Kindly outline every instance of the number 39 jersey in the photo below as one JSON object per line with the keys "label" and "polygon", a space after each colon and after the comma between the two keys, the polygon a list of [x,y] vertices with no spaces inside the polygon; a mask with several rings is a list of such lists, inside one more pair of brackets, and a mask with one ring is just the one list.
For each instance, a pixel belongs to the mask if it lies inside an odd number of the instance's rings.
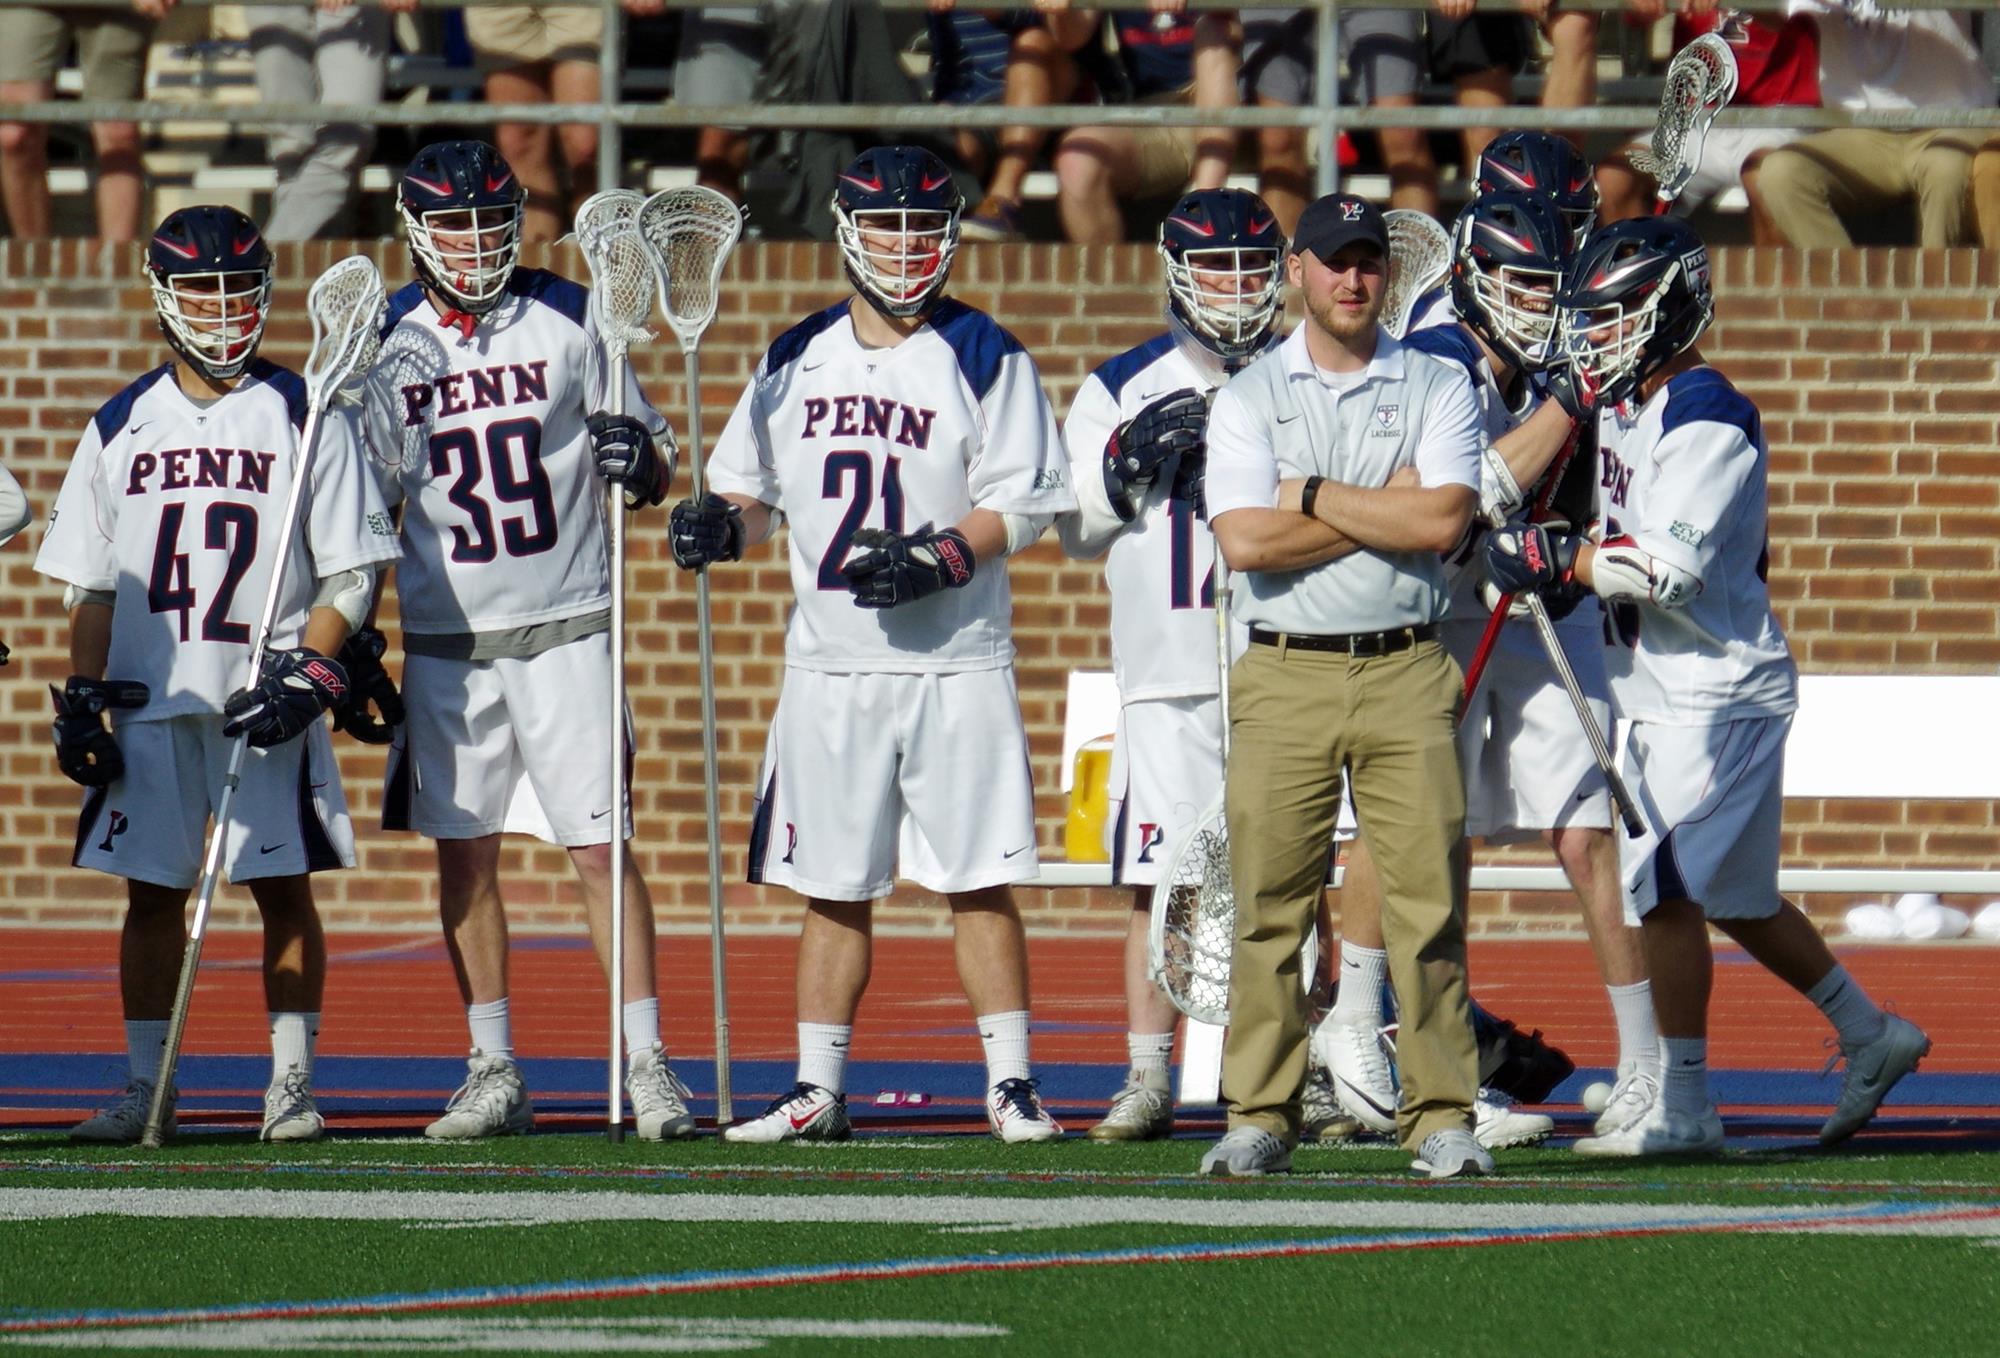
{"label": "number 39 jersey", "polygon": [[289,544],[281,537],[306,411],[305,384],[288,370],[258,359],[234,390],[202,406],[185,396],[167,364],[129,385],[95,414],[73,457],[36,562],[37,571],[72,585],[115,595],[108,677],[147,683],[152,697],[144,708],[118,714],[123,722],[220,712],[228,695],[248,682],[249,649],[281,550],[290,552],[271,645],[296,646],[320,578],[399,556],[394,529],[361,450],[358,420],[351,406],[337,406],[324,413],[298,532]]}
{"label": "number 39 jersey", "polygon": [[1016,340],[984,313],[947,299],[915,333],[892,349],[868,349],[858,343],[845,301],[798,324],[772,344],[720,438],[709,473],[714,491],[752,497],[781,511],[790,529],[790,570],[797,598],[787,629],[787,664],[828,672],[954,672],[1003,667],[1012,661],[1010,598],[1004,562],[986,562],[968,585],[889,610],[860,609],[840,573],[855,532],[863,527],[910,533],[954,526],[974,508],[1046,518],[1074,507],[1056,427],[1033,361]]}
{"label": "number 39 jersey", "polygon": [[[403,503],[404,553],[397,580],[402,626],[411,633],[458,635],[502,630],[587,615],[610,604],[603,512],[606,489],[590,452],[586,415],[609,407],[609,381],[583,287],[546,271],[517,268],[502,299],[467,338],[445,327],[420,285],[413,282],[391,297],[382,351],[369,380],[368,437],[390,503]],[[666,428],[633,378],[625,388],[623,409],[658,431]]]}

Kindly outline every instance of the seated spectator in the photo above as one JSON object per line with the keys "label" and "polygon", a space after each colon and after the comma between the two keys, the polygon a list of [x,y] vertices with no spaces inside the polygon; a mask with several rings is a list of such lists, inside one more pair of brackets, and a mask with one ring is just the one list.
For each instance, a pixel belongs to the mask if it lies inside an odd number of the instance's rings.
{"label": "seated spectator", "polygon": [[[245,11],[259,96],[267,102],[317,102],[335,105],[378,104],[384,92],[392,13],[414,11],[418,0],[379,0],[379,7],[320,0],[315,4],[247,5]],[[273,125],[265,140],[278,179],[264,235],[273,242],[352,236],[359,174],[374,143],[374,128],[358,124]]]}
{"label": "seated spectator", "polygon": [[[1596,11],[1563,9],[1559,0],[1537,0],[1522,7],[1527,14],[1540,19],[1550,47],[1541,102],[1543,108],[1589,107],[1597,102],[1597,53],[1600,29],[1600,17]],[[1666,0],[1627,0],[1626,22],[1646,26],[1658,20],[1666,11]],[[1714,8],[1718,0],[1685,0],[1684,8],[1691,12],[1706,13]],[[1582,134],[1567,133],[1568,138],[1582,148]]]}
{"label": "seated spectator", "polygon": [[[126,13],[116,6],[88,8],[70,5],[0,9],[0,105],[48,101],[55,96],[55,76],[74,43],[83,79],[84,100],[133,101],[143,96],[147,56],[154,24],[173,8],[177,0],[132,0]],[[98,234],[102,239],[123,242],[139,239],[144,193],[138,124],[124,121],[92,124],[91,135],[97,160],[95,192]],[[15,238],[45,238],[52,234],[52,202],[48,187],[47,125],[0,121],[0,196]]]}
{"label": "seated spectator", "polygon": [[[1111,244],[1125,239],[1121,199],[1178,194],[1184,188],[1203,189],[1223,186],[1234,160],[1239,138],[1232,128],[1094,126],[1071,129],[1062,135],[1055,157],[1059,213],[1067,238],[1079,244]],[[1236,106],[1241,32],[1232,12],[1208,11],[1195,18],[1177,11],[1184,0],[1157,0],[1152,10],[1113,11],[1109,20],[1118,42],[1120,64],[1135,102],[1215,108]]]}
{"label": "seated spectator", "polygon": [[[1474,13],[1477,0],[1437,0],[1436,10],[1426,21],[1426,50],[1431,78],[1451,84],[1460,107],[1499,108],[1513,103],[1513,77],[1525,68],[1534,49],[1531,23],[1517,11]],[[1483,150],[1500,132],[1495,126],[1462,129],[1462,164],[1469,175]]]}
{"label": "seated spectator", "polygon": [[[753,103],[756,97],[758,74],[766,55],[765,30],[757,8],[751,7],[684,10],[674,78],[674,100],[680,104],[697,107]],[[703,127],[698,133],[695,155],[698,183],[742,202],[742,180],[749,159],[750,137],[744,128]]]}
{"label": "seated spectator", "polygon": [[[1819,98],[1817,34],[1813,20],[1801,14],[1783,20],[1767,16],[1714,12],[1675,19],[1675,46],[1677,51],[1702,34],[1716,32],[1728,43],[1736,59],[1739,80],[1732,107],[1818,106]],[[1763,207],[1759,183],[1761,162],[1769,152],[1804,135],[1796,129],[1713,126],[1705,135],[1699,167],[1674,201],[1673,212],[1687,216],[1714,195],[1740,182],[1749,196],[1753,238],[1756,244],[1784,243]],[[1651,144],[1651,138],[1633,142],[1604,158],[1597,167],[1601,222],[1607,223],[1653,213],[1657,190],[1655,180],[1631,165],[1630,151]]]}
{"label": "seated spectator", "polygon": [[[1902,203],[1914,203],[1921,246],[1956,246],[1970,241],[1967,201],[1974,152],[1990,134],[1953,128],[1903,131],[1874,128],[1843,128],[1820,131],[1767,154],[1759,184],[1771,220],[1788,243],[1805,248],[1853,245],[1848,223]],[[1968,14],[1960,10],[1883,10],[1872,0],[1791,0],[1790,11],[1814,18],[1818,32],[1820,92],[1825,106],[1859,110],[1939,106],[1981,108],[1994,105],[1994,82],[1969,34]]]}

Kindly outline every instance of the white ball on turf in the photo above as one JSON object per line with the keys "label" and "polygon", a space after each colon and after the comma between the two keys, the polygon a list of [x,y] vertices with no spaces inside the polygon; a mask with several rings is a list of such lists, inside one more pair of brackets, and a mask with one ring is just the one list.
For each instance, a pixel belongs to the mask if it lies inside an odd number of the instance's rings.
{"label": "white ball on turf", "polygon": [[1581,1102],[1586,1111],[1594,1115],[1601,1114],[1607,1107],[1611,1097],[1613,1087],[1609,1083],[1598,1081],[1590,1084],[1582,1091]]}

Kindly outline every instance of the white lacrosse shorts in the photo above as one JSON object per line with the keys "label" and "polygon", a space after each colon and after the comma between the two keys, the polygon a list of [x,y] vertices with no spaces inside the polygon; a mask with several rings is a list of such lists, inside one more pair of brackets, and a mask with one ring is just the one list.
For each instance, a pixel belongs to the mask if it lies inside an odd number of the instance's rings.
{"label": "white lacrosse shorts", "polygon": [[749,881],[787,887],[812,898],[864,902],[889,895],[899,875],[933,891],[954,893],[1030,880],[1039,873],[1032,785],[1026,740],[1011,668],[943,673],[831,673],[788,667],[766,749],[751,831]]}
{"label": "white lacrosse shorts", "polygon": [[1221,793],[1222,785],[1220,698],[1210,695],[1132,702],[1121,707],[1116,725],[1109,778],[1110,795],[1105,837],[1115,885],[1152,886],[1159,882],[1178,844]]}
{"label": "white lacrosse shorts", "polygon": [[[1687,216],[1711,198],[1741,184],[1742,167],[1753,156],[1788,145],[1809,134],[1807,130],[1760,127],[1754,128],[1710,127],[1703,141],[1701,159],[1694,174],[1673,203],[1672,210],[1675,215]],[[1650,148],[1650,136],[1642,143]]]}
{"label": "white lacrosse shorts", "polygon": [[1622,771],[1640,807],[1646,833],[1638,838],[1620,837],[1620,861],[1628,920],[1642,917],[1661,901],[1684,899],[1699,903],[1709,919],[1763,919],[1777,913],[1783,902],[1778,887],[1781,848],[1784,747],[1793,718],[1789,715],[1745,718],[1712,725],[1679,726],[1635,721],[1627,724]]}
{"label": "white lacrosse shorts", "polygon": [[[1545,830],[1573,827],[1608,829],[1612,823],[1608,787],[1569,698],[1529,618],[1510,618],[1505,624],[1457,729],[1466,793],[1466,836],[1500,844],[1530,840]],[[1611,713],[1601,637],[1597,629],[1558,624],[1556,630],[1597,727],[1610,742]],[[1485,626],[1484,619],[1445,624],[1442,641],[1462,668],[1468,669]]]}
{"label": "white lacrosse shorts", "polygon": [[[125,776],[105,789],[88,789],[79,821],[74,864],[126,878],[172,888],[191,888],[199,882],[211,817],[221,795],[234,739],[222,736],[223,716],[197,713],[163,720],[119,723],[113,733],[125,762]],[[222,861],[229,880],[236,883],[355,866],[355,850],[350,820],[326,725],[317,721],[298,737],[268,750],[247,747],[239,787],[231,803]]]}
{"label": "white lacrosse shorts", "polygon": [[[472,661],[406,654],[402,692],[408,716],[391,751],[383,814],[384,829],[413,830],[433,839],[473,839],[497,833],[522,833],[568,848],[610,842],[610,637],[602,631],[527,657]],[[627,715],[627,784],[629,790],[632,746]],[[632,837],[628,795],[624,832]]]}

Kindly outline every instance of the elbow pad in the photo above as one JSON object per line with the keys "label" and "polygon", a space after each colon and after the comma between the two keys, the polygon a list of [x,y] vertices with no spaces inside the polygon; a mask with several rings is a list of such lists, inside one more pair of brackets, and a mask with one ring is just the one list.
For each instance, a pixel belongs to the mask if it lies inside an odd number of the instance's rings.
{"label": "elbow pad", "polygon": [[96,604],[107,607],[115,607],[116,599],[115,591],[107,590],[87,589],[71,584],[66,586],[63,597],[63,606],[65,613],[71,612],[81,604]]}
{"label": "elbow pad", "polygon": [[339,572],[318,581],[318,590],[312,602],[313,608],[331,608],[340,614],[346,622],[350,633],[364,621],[374,601],[375,569],[365,566]]}
{"label": "elbow pad", "polygon": [[1006,534],[1005,555],[1010,557],[1031,546],[1038,540],[1056,518],[1053,514],[1028,515],[1002,512],[1001,516]]}
{"label": "elbow pad", "polygon": [[1594,591],[1606,601],[1644,603],[1663,609],[1677,609],[1690,604],[1705,587],[1700,577],[1645,553],[1630,536],[1623,535],[1605,540],[1597,549],[1592,563]]}
{"label": "elbow pad", "polygon": [[1505,460],[1495,449],[1489,446],[1482,451],[1480,471],[1479,504],[1481,516],[1490,520],[1496,516],[1502,519],[1512,517],[1524,502],[1523,492]]}

